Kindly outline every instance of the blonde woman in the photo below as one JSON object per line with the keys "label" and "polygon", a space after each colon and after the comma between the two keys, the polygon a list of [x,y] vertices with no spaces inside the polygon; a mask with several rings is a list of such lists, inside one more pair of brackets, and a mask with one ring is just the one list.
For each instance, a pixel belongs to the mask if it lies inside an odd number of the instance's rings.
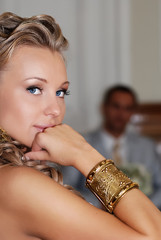
{"label": "blonde woman", "polygon": [[[51,240],[64,240],[68,239],[85,240],[121,240],[125,239],[132,240],[159,240],[161,235],[161,213],[144,194],[140,192],[137,185],[116,168],[111,160],[105,160],[103,156],[94,149],[76,132],[69,126],[62,124],[65,111],[64,97],[68,92],[68,84],[63,53],[67,46],[67,42],[58,25],[52,17],[46,15],[42,15],[29,18],[22,18],[11,13],[5,13],[0,16],[0,124],[1,128],[0,133],[1,138],[0,151],[0,240],[32,240],[36,239]],[[63,186],[61,174],[55,169],[49,168],[45,160],[64,165],[70,165],[74,167],[87,177],[87,185],[107,208],[108,213],[96,208]]]}

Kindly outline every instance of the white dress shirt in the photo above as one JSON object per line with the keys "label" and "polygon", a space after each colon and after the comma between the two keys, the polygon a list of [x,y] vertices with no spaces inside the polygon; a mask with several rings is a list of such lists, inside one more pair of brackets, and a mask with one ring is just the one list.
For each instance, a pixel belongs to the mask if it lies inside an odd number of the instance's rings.
{"label": "white dress shirt", "polygon": [[118,144],[119,145],[118,152],[121,159],[121,165],[123,165],[127,163],[127,157],[128,151],[126,142],[127,142],[126,137],[125,135],[121,135],[119,138],[116,138],[110,134],[106,131],[105,130],[101,130],[101,137],[103,141],[102,141],[104,145],[104,148],[108,150],[106,151],[111,154],[110,155],[109,158],[112,158],[114,161],[113,151],[115,144]]}

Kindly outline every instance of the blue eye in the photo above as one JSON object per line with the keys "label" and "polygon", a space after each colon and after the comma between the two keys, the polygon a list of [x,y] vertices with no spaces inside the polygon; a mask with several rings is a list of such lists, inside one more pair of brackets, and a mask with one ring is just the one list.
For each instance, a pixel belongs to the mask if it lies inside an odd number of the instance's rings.
{"label": "blue eye", "polygon": [[56,96],[61,97],[63,98],[64,96],[64,91],[60,90],[56,92]]}
{"label": "blue eye", "polygon": [[32,87],[28,87],[27,90],[28,91],[32,94],[37,95],[41,94],[42,90],[43,89],[39,89],[41,88],[34,86],[30,86]]}
{"label": "blue eye", "polygon": [[69,95],[70,94],[69,91],[65,90],[59,90],[56,92],[56,96],[63,98],[64,98],[64,95]]}

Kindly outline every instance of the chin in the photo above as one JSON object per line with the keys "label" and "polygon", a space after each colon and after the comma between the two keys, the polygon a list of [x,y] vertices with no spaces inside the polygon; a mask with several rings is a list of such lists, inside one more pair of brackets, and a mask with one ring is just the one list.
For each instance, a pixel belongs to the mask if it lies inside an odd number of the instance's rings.
{"label": "chin", "polygon": [[32,141],[29,139],[20,139],[16,138],[18,139],[13,138],[21,144],[29,148],[31,148],[32,144]]}
{"label": "chin", "polygon": [[124,129],[126,128],[118,127],[116,128],[115,128],[117,132],[122,133],[126,130]]}

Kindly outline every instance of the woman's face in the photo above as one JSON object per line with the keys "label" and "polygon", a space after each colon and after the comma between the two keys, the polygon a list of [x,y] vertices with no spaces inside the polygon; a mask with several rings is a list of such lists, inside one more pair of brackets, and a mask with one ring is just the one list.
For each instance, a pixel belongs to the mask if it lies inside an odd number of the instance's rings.
{"label": "woman's face", "polygon": [[8,62],[5,68],[0,74],[0,126],[7,131],[10,136],[29,147],[31,146],[36,133],[41,132],[46,128],[60,124],[62,122],[65,112],[65,107],[64,96],[68,88],[68,84],[66,70],[63,58],[58,52],[53,52],[46,48],[41,48],[26,46],[22,46],[17,48]]}

